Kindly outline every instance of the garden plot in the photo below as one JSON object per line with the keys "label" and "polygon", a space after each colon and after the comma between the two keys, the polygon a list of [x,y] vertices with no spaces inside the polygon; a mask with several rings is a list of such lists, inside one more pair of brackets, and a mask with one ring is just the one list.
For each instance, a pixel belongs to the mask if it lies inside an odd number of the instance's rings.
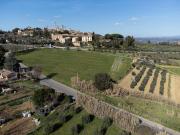
{"label": "garden plot", "polygon": [[133,79],[132,73],[134,72],[134,73],[138,74],[142,68],[139,70],[138,71],[135,67],[132,71],[121,80],[119,82],[119,86],[124,88],[127,89],[131,89],[130,86],[131,83]]}
{"label": "garden plot", "polygon": [[[145,93],[146,94],[151,93],[157,96],[164,96],[167,98],[168,98],[170,94],[169,85],[169,73],[164,70],[161,70],[157,68],[154,69],[149,67],[141,67],[139,71],[135,68],[121,81],[119,82],[119,86],[126,89],[130,89],[138,91],[141,91]],[[133,77],[133,73],[134,71],[135,75]]]}
{"label": "garden plot", "polygon": [[146,69],[140,80],[137,84],[135,88],[133,89],[138,90],[139,90],[139,88],[142,82],[148,71],[148,68],[146,68]]}
{"label": "garden plot", "polygon": [[160,86],[161,76],[159,72],[158,75],[155,87],[154,92],[151,92],[154,94],[158,96],[160,92]]}
{"label": "garden plot", "polygon": [[152,81],[153,81],[153,77],[155,73],[155,68],[152,72],[152,76],[150,76],[149,80],[145,88],[144,92],[145,94],[149,93]]}
{"label": "garden plot", "polygon": [[169,76],[171,77],[170,90],[170,95],[171,99],[177,103],[180,103],[180,76],[173,75]]}
{"label": "garden plot", "polygon": [[32,118],[20,118],[22,119],[17,119],[11,122],[10,122],[2,128],[1,132],[2,134],[13,135],[25,135],[33,130],[34,130],[35,126],[36,127],[35,123],[34,123]]}

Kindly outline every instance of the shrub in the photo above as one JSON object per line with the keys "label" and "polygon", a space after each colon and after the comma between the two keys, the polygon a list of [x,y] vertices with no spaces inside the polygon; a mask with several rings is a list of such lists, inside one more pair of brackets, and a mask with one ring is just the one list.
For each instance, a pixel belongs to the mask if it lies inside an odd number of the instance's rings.
{"label": "shrub", "polygon": [[94,135],[105,135],[107,130],[112,124],[112,122],[113,122],[111,118],[107,117],[106,116],[103,120],[103,122],[100,128],[97,128],[94,133]]}
{"label": "shrub", "polygon": [[73,116],[71,115],[67,115],[63,114],[59,116],[61,122],[64,123],[70,120]]}
{"label": "shrub", "polygon": [[92,121],[94,118],[94,116],[92,115],[87,114],[89,115],[82,116],[82,124],[87,124],[91,122],[92,122]]}
{"label": "shrub", "polygon": [[83,127],[82,125],[78,124],[77,124],[71,128],[71,131],[72,135],[77,135],[82,131]]}
{"label": "shrub", "polygon": [[94,131],[94,135],[105,135],[106,134],[106,130],[101,128],[98,129],[98,128]]}
{"label": "shrub", "polygon": [[64,94],[61,94],[57,96],[57,100],[58,102],[62,102],[64,100],[65,96]]}
{"label": "shrub", "polygon": [[103,120],[103,123],[101,127],[103,128],[107,128],[112,125],[112,121],[113,122],[111,118],[107,117],[106,116]]}
{"label": "shrub", "polygon": [[44,133],[47,135],[48,135],[53,132],[53,126],[49,124],[47,124],[44,128]]}
{"label": "shrub", "polygon": [[136,73],[134,72],[131,73],[133,74],[131,75],[136,76]]}
{"label": "shrub", "polygon": [[112,88],[112,82],[113,82],[111,78],[108,74],[104,73],[99,73],[95,75],[95,80],[94,84],[96,88],[102,91],[106,90],[107,89]]}
{"label": "shrub", "polygon": [[44,129],[44,133],[47,135],[51,134],[52,133],[58,129],[62,126],[62,124],[58,122],[59,123],[55,123],[51,125],[49,124],[46,125]]}
{"label": "shrub", "polygon": [[119,135],[131,135],[131,133],[124,130],[123,130],[121,134]]}
{"label": "shrub", "polygon": [[33,102],[37,107],[41,107],[50,102],[54,99],[55,95],[55,91],[51,89],[42,89],[34,91],[34,94],[32,98]]}
{"label": "shrub", "polygon": [[80,113],[83,109],[82,107],[77,107],[76,109],[75,107],[75,112],[76,114]]}

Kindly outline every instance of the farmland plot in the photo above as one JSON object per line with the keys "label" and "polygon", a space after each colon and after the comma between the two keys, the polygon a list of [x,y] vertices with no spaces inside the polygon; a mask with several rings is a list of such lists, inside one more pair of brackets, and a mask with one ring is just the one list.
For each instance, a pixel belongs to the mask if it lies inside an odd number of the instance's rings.
{"label": "farmland plot", "polygon": [[[147,68],[143,71],[141,70],[143,70],[142,66],[141,69],[138,71],[135,67],[125,78],[120,81],[119,82],[119,86],[126,89],[130,89],[138,91],[141,91],[145,93],[146,94],[150,93],[157,96],[163,96],[166,98],[170,98],[171,93],[172,95],[172,99],[173,97],[174,101],[178,101],[177,100],[174,93],[168,91],[171,91],[170,87],[172,87],[172,86],[169,85],[170,82],[169,81],[170,74],[167,71],[158,69],[159,68],[152,69],[154,68],[146,67]],[[135,72],[136,74],[134,77],[132,74],[132,72]],[[179,89],[174,87],[173,86],[175,92],[176,90],[175,89]],[[178,84],[175,85],[178,87],[180,87],[176,85]],[[180,103],[180,101],[177,102]],[[136,79],[137,78],[139,79]]]}

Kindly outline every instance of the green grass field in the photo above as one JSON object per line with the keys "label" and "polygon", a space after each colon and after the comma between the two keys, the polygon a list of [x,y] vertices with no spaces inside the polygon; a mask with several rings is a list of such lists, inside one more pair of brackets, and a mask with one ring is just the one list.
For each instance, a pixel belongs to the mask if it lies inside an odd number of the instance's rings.
{"label": "green grass field", "polygon": [[[70,85],[70,78],[74,76],[79,75],[81,79],[89,80],[93,80],[96,73],[108,73],[112,75],[113,79],[117,80],[121,77],[123,77],[131,66],[131,60],[128,56],[124,57],[124,54],[117,54],[103,53],[95,52],[75,51],[66,51],[59,49],[41,49],[36,51],[25,54],[21,54],[17,56],[18,59],[23,60],[23,63],[28,64],[26,65],[31,66],[39,65],[41,66],[44,74],[46,75],[54,73],[57,74],[52,78],[54,79],[68,85]],[[116,57],[118,57],[122,58],[121,63],[121,64],[117,70],[113,71],[111,69],[113,64]]]}

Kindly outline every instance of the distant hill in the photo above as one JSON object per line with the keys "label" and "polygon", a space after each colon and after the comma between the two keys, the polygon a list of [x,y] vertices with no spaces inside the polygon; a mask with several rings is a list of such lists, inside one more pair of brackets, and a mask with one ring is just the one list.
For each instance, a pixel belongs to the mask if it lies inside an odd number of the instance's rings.
{"label": "distant hill", "polygon": [[180,36],[173,36],[171,37],[138,37],[137,36],[136,41],[141,42],[146,42],[151,41],[153,43],[166,42],[170,42],[171,43],[180,41]]}

